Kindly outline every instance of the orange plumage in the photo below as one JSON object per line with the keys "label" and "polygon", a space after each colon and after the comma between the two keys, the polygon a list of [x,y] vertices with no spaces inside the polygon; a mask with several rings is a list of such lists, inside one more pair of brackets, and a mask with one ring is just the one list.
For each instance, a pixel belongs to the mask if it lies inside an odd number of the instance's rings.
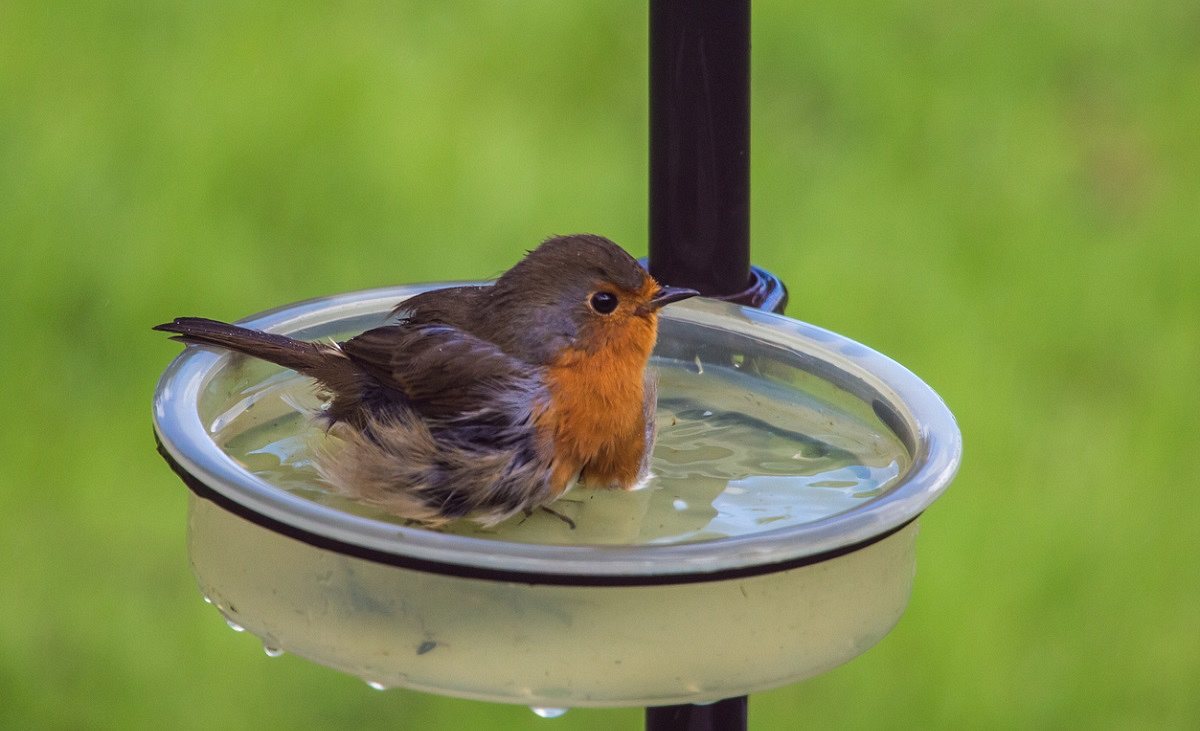
{"label": "orange plumage", "polygon": [[590,324],[582,334],[581,345],[564,349],[548,368],[547,385],[552,396],[551,406],[538,424],[552,433],[556,461],[553,487],[560,493],[577,473],[582,483],[594,487],[632,488],[639,478],[648,445],[645,408],[647,389],[654,386],[644,378],[646,365],[655,342],[657,330],[657,310],[648,306],[659,286],[647,273],[639,290],[623,292],[617,309],[606,318]]}

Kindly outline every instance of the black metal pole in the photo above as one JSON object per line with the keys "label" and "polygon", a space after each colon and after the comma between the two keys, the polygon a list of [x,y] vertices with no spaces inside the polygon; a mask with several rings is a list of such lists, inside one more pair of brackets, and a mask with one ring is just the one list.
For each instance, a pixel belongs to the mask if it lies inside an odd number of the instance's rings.
{"label": "black metal pole", "polygon": [[[669,285],[693,287],[706,295],[782,312],[788,295],[780,280],[750,264],[749,152],[750,141],[750,0],[650,0],[650,132],[649,269],[658,280]],[[749,699],[742,695],[705,706],[685,705],[646,708],[646,731],[746,731]]]}
{"label": "black metal pole", "polygon": [[745,695],[702,706],[690,705],[651,707],[646,709],[646,731],[747,731],[748,700]]}
{"label": "black metal pole", "polygon": [[750,0],[650,0],[650,222],[649,255],[652,273],[675,285],[693,287],[708,295],[735,295],[750,285],[749,230],[749,144]]}
{"label": "black metal pole", "polygon": [[750,0],[650,0],[650,140],[649,267],[654,276],[665,283],[696,288],[705,295],[778,311],[786,304],[787,291],[776,277],[750,265],[749,152],[750,148]]}

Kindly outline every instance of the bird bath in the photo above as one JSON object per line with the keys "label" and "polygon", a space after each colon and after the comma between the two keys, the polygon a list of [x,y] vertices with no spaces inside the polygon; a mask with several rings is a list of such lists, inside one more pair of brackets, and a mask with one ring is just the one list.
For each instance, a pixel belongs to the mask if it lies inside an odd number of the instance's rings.
{"label": "bird bath", "polygon": [[[951,482],[961,454],[960,434],[949,411],[930,388],[896,362],[838,335],[769,312],[699,299],[665,309],[652,367],[660,371],[659,439],[651,484],[635,492],[574,491],[554,505],[578,526],[543,513],[485,530],[458,525],[436,533],[331,497],[314,482],[304,456],[323,435],[298,415],[316,402],[294,373],[202,346],[189,348],[169,366],[156,391],[153,422],[163,455],[189,487],[188,552],[201,590],[232,625],[260,636],[269,655],[285,651],[362,678],[377,688],[397,687],[544,709],[706,703],[799,681],[852,659],[882,639],[903,613],[913,581],[918,516]],[[409,286],[345,294],[288,306],[249,318],[241,324],[304,338],[340,338],[382,323],[397,302],[426,288]]]}

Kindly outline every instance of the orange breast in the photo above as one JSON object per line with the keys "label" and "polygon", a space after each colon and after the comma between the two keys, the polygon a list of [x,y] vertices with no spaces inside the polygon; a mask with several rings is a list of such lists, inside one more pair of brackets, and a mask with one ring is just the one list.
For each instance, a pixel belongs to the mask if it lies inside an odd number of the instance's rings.
{"label": "orange breast", "polygon": [[654,322],[646,322],[647,327],[634,329],[624,328],[621,337],[603,338],[603,345],[590,352],[579,349],[568,349],[548,368],[547,385],[551,394],[551,404],[539,419],[539,425],[552,434],[555,463],[551,486],[559,493],[577,473],[588,486],[630,488],[636,482],[645,447],[644,380],[645,369],[654,338]]}

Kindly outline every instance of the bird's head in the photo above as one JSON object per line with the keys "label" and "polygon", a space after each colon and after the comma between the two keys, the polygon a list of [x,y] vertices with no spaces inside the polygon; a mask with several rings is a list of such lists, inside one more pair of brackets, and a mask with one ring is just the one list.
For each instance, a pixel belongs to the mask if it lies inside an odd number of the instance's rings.
{"label": "bird's head", "polygon": [[665,305],[700,294],[692,289],[661,286],[634,258],[610,240],[597,235],[583,234],[549,238],[501,276],[484,300],[491,312],[498,344],[530,362],[548,364],[557,361],[565,351],[624,353],[646,360],[656,340],[658,311]]}

